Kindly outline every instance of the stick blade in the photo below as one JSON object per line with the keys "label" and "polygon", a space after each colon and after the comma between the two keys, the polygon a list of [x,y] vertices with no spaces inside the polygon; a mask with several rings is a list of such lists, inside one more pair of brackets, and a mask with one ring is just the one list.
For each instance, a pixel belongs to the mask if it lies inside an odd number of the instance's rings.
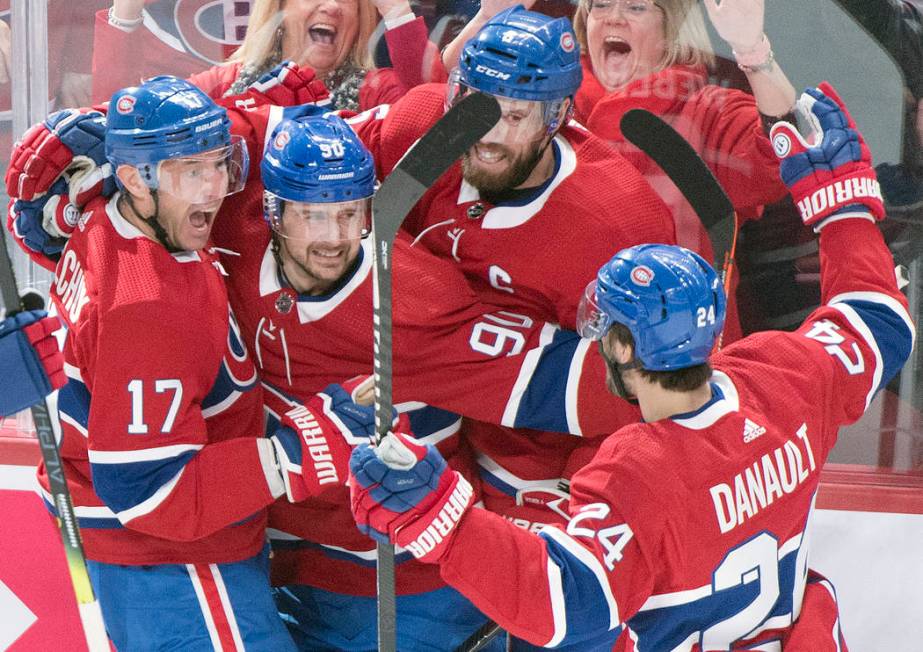
{"label": "stick blade", "polygon": [[471,147],[492,129],[500,117],[500,108],[495,98],[477,91],[466,96],[450,108],[443,117],[410,148],[388,177],[384,181],[373,198],[373,221],[377,239],[393,240],[404,219],[427,189]]}
{"label": "stick blade", "polygon": [[720,266],[723,262],[725,253],[729,250],[734,229],[734,208],[730,199],[712,172],[691,145],[667,123],[655,114],[643,109],[633,109],[625,113],[621,121],[621,130],[625,138],[658,164],[680,191],[696,213],[708,233],[714,252],[716,265]]}

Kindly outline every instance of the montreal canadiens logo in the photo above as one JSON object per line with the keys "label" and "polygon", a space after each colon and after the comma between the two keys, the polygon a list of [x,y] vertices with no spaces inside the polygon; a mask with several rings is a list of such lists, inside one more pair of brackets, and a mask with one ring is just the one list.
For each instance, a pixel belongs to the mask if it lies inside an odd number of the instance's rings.
{"label": "montreal canadiens logo", "polygon": [[563,51],[569,53],[573,51],[575,47],[574,39],[572,33],[566,32],[561,35],[560,40],[560,45]]}
{"label": "montreal canadiens logo", "polygon": [[128,114],[132,112],[136,101],[135,97],[128,95],[118,98],[116,106],[118,113],[123,114]]}
{"label": "montreal canadiens logo", "polygon": [[290,136],[289,132],[285,131],[280,131],[276,136],[273,142],[274,149],[281,150],[290,142]]}
{"label": "montreal canadiens logo", "polygon": [[630,274],[632,281],[637,285],[645,287],[649,286],[653,280],[654,276],[654,272],[648,266],[640,265],[634,268],[633,268]]}
{"label": "montreal canadiens logo", "polygon": [[792,148],[792,144],[789,135],[780,131],[773,137],[772,144],[775,152],[778,157],[782,158],[788,155]]}

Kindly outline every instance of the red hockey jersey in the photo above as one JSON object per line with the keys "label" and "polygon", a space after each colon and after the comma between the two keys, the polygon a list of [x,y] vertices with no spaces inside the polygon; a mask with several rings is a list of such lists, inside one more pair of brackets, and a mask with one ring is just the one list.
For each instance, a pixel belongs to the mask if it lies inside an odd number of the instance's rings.
{"label": "red hockey jersey", "polygon": [[[393,251],[393,390],[398,409],[409,413],[415,436],[437,445],[456,467],[470,474],[470,454],[459,444],[460,413],[499,423],[524,424],[567,432],[596,431],[619,424],[618,402],[606,393],[604,362],[589,342],[549,324],[480,303],[455,267],[399,236]],[[223,208],[214,230],[216,244],[235,253],[224,256],[230,295],[246,343],[254,355],[266,387],[268,409],[276,415],[289,397],[306,397],[323,389],[327,384],[372,371],[373,352],[371,262],[370,242],[363,242],[355,269],[328,296],[299,296],[283,282],[270,242],[270,230],[253,201],[238,201]],[[356,530],[348,505],[348,492],[345,488],[320,500],[293,505],[279,500],[270,510],[270,534],[274,546],[273,572],[276,583],[303,583],[342,593],[375,595],[374,543]],[[407,553],[398,550],[398,591],[414,594],[443,585],[435,569],[412,561]],[[242,199],[260,185],[255,180]],[[556,434],[559,439],[579,439]]]}
{"label": "red hockey jersey", "polygon": [[[554,175],[528,198],[496,206],[480,199],[477,191],[463,180],[460,163],[453,166],[423,197],[404,225],[420,245],[457,266],[482,301],[503,306],[510,312],[530,315],[574,329],[579,298],[602,264],[621,248],[648,242],[674,243],[673,226],[664,204],[632,166],[606,144],[576,125],[564,127],[553,141],[556,164]],[[568,476],[592,457],[598,442],[563,438],[534,431],[518,431],[480,422],[466,421],[465,433],[477,451],[486,506],[529,528],[559,520]],[[415,88],[404,99],[385,110],[370,111],[353,119],[353,124],[374,153],[382,175],[387,174],[403,153],[443,112],[444,85],[431,84]],[[637,412],[616,400],[621,409],[622,425],[637,420]]]}
{"label": "red hockey jersey", "polygon": [[791,634],[801,627],[821,631],[805,620],[830,613],[804,612],[809,543],[806,534],[823,465],[837,438],[838,428],[859,418],[876,392],[895,375],[911,352],[915,330],[895,281],[893,262],[876,225],[854,218],[830,224],[821,233],[823,306],[814,311],[796,333],[764,332],[742,339],[713,356],[712,399],[696,412],[624,428],[607,439],[592,462],[574,477],[568,526],[544,528],[538,536],[519,530],[484,510],[471,510],[462,520],[442,570],[443,576],[492,618],[518,636],[543,645],[579,644],[609,629],[627,628],[630,644],[641,650],[707,650],[756,649],[756,644],[777,643],[757,649],[778,649],[782,639],[814,640],[812,650],[835,649],[836,627],[827,628],[827,646],[819,646],[811,633]]}
{"label": "red hockey jersey", "polygon": [[[261,398],[255,367],[242,344],[229,307],[223,278],[215,257],[206,251],[170,253],[123,218],[116,207],[117,197],[92,201],[58,263],[52,296],[68,328],[64,352],[68,384],[59,391],[58,406],[62,430],[61,453],[89,559],[115,564],[212,563],[236,561],[255,555],[264,544],[265,508],[274,500],[265,468],[273,466],[271,444],[264,438]],[[39,476],[49,508],[53,511],[43,465],[39,467]]]}
{"label": "red hockey jersey", "polygon": [[[728,194],[741,219],[751,219],[760,215],[763,207],[787,196],[787,191],[778,174],[778,161],[766,134],[753,96],[738,90],[707,84],[705,70],[676,65],[632,82],[613,92],[606,92],[594,75],[588,57],[582,56],[583,81],[575,98],[576,118],[592,132],[612,144],[639,170],[668,205],[675,222],[677,243],[701,254],[709,261],[715,260],[712,246],[700,219],[675,185],[652,160],[624,138],[620,128],[621,117],[631,109],[644,108],[663,118],[687,140],[706,163]],[[730,297],[723,341],[726,345],[742,337],[736,299],[737,275],[732,273]]]}

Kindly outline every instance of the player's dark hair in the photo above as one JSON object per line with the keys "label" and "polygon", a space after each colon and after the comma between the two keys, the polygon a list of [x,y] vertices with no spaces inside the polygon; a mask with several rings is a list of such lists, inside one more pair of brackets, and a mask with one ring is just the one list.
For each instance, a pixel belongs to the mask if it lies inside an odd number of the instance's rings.
{"label": "player's dark hair", "polygon": [[[677,370],[659,371],[651,371],[639,366],[638,371],[645,380],[659,385],[665,389],[672,391],[683,392],[693,391],[708,381],[712,374],[712,369],[709,362],[696,365]],[[621,344],[635,348],[634,338],[628,328],[620,323],[615,323],[611,326],[610,333]]]}

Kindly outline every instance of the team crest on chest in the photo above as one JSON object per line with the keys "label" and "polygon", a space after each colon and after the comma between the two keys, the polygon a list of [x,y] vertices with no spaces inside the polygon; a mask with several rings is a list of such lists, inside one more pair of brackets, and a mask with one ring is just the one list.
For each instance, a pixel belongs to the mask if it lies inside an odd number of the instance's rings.
{"label": "team crest on chest", "polygon": [[275,301],[275,307],[278,312],[284,315],[289,313],[294,306],[295,300],[291,293],[282,290]]}

